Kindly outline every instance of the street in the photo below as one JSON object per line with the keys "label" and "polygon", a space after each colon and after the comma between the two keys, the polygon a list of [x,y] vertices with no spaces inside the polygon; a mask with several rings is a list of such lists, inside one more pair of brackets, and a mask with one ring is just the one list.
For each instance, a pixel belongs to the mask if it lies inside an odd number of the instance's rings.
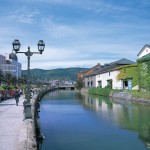
{"label": "street", "polygon": [[16,107],[16,102],[14,98],[13,99],[9,99],[0,103],[0,150],[17,150],[17,146],[18,142],[19,134],[23,120],[24,116],[23,115],[23,96],[21,96],[19,101],[19,105],[17,106]]}

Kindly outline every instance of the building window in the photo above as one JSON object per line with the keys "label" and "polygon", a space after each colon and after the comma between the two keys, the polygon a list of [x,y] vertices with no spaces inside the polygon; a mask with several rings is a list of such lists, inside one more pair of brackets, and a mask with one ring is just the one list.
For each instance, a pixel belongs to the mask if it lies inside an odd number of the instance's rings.
{"label": "building window", "polygon": [[91,87],[93,87],[93,81],[91,81]]}
{"label": "building window", "polygon": [[107,81],[107,88],[108,88],[112,89],[112,85],[113,83],[112,79],[108,80]]}
{"label": "building window", "polygon": [[90,86],[88,81],[88,88]]}
{"label": "building window", "polygon": [[110,77],[110,73],[109,71],[109,75]]}
{"label": "building window", "polygon": [[102,88],[102,81],[98,81],[98,87]]}

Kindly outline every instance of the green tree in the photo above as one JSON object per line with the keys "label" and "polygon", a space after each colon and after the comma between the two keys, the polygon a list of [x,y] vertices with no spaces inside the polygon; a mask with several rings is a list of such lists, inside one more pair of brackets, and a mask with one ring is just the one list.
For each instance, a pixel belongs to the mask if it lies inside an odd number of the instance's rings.
{"label": "green tree", "polygon": [[17,82],[17,78],[14,76],[12,76],[10,80],[11,84],[15,86],[16,86]]}
{"label": "green tree", "polygon": [[76,84],[75,85],[76,89],[80,91],[83,87],[84,85],[83,79],[78,79]]}
{"label": "green tree", "polygon": [[4,77],[6,80],[8,85],[11,85],[11,81],[12,75],[10,73],[6,73],[4,76]]}
{"label": "green tree", "polygon": [[1,82],[3,77],[3,73],[1,69],[0,70],[0,85],[1,87]]}

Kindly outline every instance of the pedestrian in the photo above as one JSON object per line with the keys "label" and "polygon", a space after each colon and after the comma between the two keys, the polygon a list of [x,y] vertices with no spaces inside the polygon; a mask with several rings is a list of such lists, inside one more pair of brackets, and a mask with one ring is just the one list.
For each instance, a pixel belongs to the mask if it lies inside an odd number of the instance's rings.
{"label": "pedestrian", "polygon": [[0,101],[1,103],[2,94],[0,90]]}
{"label": "pedestrian", "polygon": [[34,89],[32,89],[33,97],[35,92]]}
{"label": "pedestrian", "polygon": [[20,94],[19,91],[20,90],[16,87],[14,92],[14,96],[16,101],[16,105],[18,106]]}
{"label": "pedestrian", "polygon": [[11,90],[10,92],[12,99],[14,96],[14,90]]}

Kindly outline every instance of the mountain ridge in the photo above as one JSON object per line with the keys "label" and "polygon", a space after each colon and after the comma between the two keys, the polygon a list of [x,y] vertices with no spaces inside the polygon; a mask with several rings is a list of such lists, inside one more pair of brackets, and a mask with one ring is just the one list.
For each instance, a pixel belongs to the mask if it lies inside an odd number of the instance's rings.
{"label": "mountain ridge", "polygon": [[[85,72],[86,71],[90,68],[73,67],[69,67],[71,68],[58,68],[49,70],[34,68],[36,69],[31,69],[30,72],[30,76],[32,81],[41,80],[41,81],[54,80],[71,80],[76,81],[77,79],[77,73],[81,71]],[[24,77],[27,76],[27,70],[22,70],[22,73]]]}

